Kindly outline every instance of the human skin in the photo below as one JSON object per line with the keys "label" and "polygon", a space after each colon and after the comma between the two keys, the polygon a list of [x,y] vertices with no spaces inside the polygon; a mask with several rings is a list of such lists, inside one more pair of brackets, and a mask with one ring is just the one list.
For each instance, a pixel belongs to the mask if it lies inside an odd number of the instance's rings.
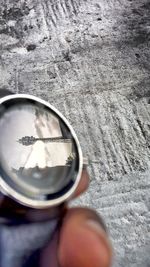
{"label": "human skin", "polygon": [[[94,210],[87,208],[78,207],[74,208],[66,208],[66,212],[60,228],[59,233],[57,232],[53,238],[50,245],[48,245],[42,255],[41,262],[41,267],[110,267],[112,260],[112,249],[107,232],[105,225],[101,217]],[[87,171],[83,169],[81,180],[77,189],[73,197],[75,198],[82,194],[88,187],[89,183],[89,177]]]}

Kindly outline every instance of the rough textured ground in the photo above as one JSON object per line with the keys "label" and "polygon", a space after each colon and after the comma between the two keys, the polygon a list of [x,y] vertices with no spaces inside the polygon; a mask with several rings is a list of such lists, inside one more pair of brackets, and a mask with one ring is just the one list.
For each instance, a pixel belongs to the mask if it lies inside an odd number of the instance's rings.
{"label": "rough textured ground", "polygon": [[114,267],[150,267],[150,261],[150,47],[150,4],[149,0],[33,0],[0,0],[0,89],[7,88],[20,93],[30,93],[42,97],[59,108],[70,121],[78,134],[84,152],[90,159],[89,171],[92,179],[89,191],[78,202],[96,208],[105,218],[109,228],[116,255],[114,261]]}

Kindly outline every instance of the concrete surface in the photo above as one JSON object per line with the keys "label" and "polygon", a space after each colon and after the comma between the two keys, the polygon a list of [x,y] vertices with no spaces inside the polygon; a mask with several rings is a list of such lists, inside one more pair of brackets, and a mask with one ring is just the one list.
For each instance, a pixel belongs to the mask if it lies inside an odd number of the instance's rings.
{"label": "concrete surface", "polygon": [[150,2],[146,0],[38,0],[0,0],[0,89],[6,88],[18,93],[30,93],[48,100],[58,108],[70,121],[78,134],[85,155],[89,156],[90,162],[89,171],[91,175],[91,185],[88,191],[77,203],[95,208],[104,217],[109,228],[111,237],[115,250],[114,267],[150,267],[150,261],[150,119]]}

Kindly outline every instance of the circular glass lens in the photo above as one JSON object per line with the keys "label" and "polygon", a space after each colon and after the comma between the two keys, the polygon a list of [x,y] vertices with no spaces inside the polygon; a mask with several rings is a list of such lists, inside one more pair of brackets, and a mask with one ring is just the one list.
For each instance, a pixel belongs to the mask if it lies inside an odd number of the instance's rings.
{"label": "circular glass lens", "polygon": [[12,99],[1,105],[0,110],[0,167],[4,178],[11,187],[25,195],[32,198],[49,199],[52,195],[58,198],[59,192],[61,195],[63,190],[68,190],[73,184],[78,173],[78,152],[75,141],[69,128],[59,116],[52,110],[46,106],[36,101],[20,99]]}

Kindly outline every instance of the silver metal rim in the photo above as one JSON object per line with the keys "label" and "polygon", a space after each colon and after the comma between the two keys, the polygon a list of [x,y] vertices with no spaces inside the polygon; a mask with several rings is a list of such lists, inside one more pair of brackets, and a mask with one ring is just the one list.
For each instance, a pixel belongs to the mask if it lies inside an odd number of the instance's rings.
{"label": "silver metal rim", "polygon": [[19,98],[33,100],[38,102],[46,106],[55,112],[64,122],[68,127],[69,128],[74,139],[76,143],[79,157],[79,170],[74,184],[70,190],[62,196],[56,199],[52,200],[34,200],[27,197],[17,192],[13,189],[3,180],[2,176],[0,176],[0,189],[2,193],[9,196],[14,199],[18,202],[26,206],[34,208],[40,208],[42,209],[50,207],[55,206],[64,202],[71,198],[72,195],[75,191],[78,185],[80,180],[83,167],[83,159],[82,152],[79,141],[76,134],[74,130],[66,118],[53,106],[46,101],[41,99],[37,97],[26,94],[16,94],[12,95],[6,96],[0,99],[0,104],[1,104],[10,100]]}

